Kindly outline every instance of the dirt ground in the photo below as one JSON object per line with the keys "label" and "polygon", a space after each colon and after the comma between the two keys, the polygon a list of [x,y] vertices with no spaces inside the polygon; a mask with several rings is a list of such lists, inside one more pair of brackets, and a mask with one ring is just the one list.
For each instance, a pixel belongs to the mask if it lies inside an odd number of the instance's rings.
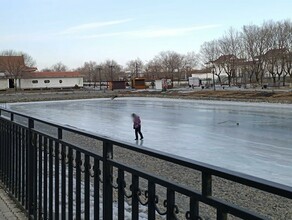
{"label": "dirt ground", "polygon": [[[234,101],[256,102],[260,102],[283,103],[292,103],[292,91],[234,91],[227,91],[219,90],[221,91],[205,90],[199,91],[193,91],[189,92],[179,91],[155,92],[140,92],[135,94],[135,96],[139,96],[162,97],[172,98],[185,99],[189,99],[210,100]],[[129,95],[134,93],[125,93]]]}
{"label": "dirt ground", "polygon": [[116,96],[121,97],[155,97],[164,98],[187,99],[210,100],[235,101],[252,102],[259,102],[282,103],[288,103],[292,104],[292,91],[278,91],[266,90],[248,91],[242,90],[238,91],[224,90],[219,90],[215,91],[211,90],[169,90],[165,92],[155,91],[147,91],[149,90],[137,91],[126,90],[118,91],[105,91],[87,90],[66,90],[34,91],[8,91],[10,92],[4,91],[0,92],[0,103],[22,102],[37,101],[64,100],[80,99],[103,98],[111,98]]}

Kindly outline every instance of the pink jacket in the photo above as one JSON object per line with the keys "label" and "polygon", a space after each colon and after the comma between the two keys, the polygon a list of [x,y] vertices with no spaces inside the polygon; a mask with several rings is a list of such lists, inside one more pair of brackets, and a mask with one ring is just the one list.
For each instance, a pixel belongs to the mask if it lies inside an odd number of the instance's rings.
{"label": "pink jacket", "polygon": [[136,116],[133,120],[133,124],[134,122],[133,127],[135,128],[139,128],[137,127],[141,126],[141,121],[139,116]]}

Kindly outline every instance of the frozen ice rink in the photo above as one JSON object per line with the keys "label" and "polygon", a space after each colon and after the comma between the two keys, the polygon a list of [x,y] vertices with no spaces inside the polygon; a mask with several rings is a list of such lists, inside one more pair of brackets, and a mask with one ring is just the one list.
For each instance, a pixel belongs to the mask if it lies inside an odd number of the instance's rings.
{"label": "frozen ice rink", "polygon": [[[72,126],[139,145],[174,154],[259,177],[292,186],[292,105],[247,103],[204,101],[188,101],[161,99],[136,98],[119,98],[114,100],[105,99],[93,100],[49,102],[18,104],[11,104],[11,109],[39,118]],[[143,142],[135,143],[130,114],[136,112],[142,118],[142,128],[145,138]]]}

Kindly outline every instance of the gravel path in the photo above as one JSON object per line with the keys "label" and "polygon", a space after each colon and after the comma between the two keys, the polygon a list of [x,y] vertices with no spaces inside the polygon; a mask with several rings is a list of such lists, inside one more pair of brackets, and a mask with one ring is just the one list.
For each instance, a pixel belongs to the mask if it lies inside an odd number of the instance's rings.
{"label": "gravel path", "polygon": [[[288,199],[270,194],[259,190],[217,177],[213,177],[213,196],[254,211],[270,219],[280,220],[288,220],[292,219],[292,201]],[[161,177],[192,188],[201,191],[201,173],[197,171],[171,163],[137,153],[133,151],[127,150],[114,146],[114,159],[127,165],[141,169]],[[65,140],[75,144],[90,151],[101,155],[102,149],[102,142],[69,133],[63,136]],[[200,203],[200,215],[205,219],[214,219],[217,211],[213,208]],[[181,212],[183,213],[188,210],[189,200],[181,195],[176,195],[176,202]],[[157,186],[157,195],[159,196],[161,203],[166,197],[166,192],[165,188]],[[142,190],[147,190],[147,185],[143,178],[140,182],[140,186]],[[127,183],[127,187],[129,187],[131,179],[131,175],[127,173],[126,177]],[[229,216],[229,219],[238,219],[234,217]]]}
{"label": "gravel path", "polygon": [[18,207],[5,190],[2,185],[1,183],[0,186],[0,219],[3,220],[20,220],[27,219],[27,218],[23,211]]}
{"label": "gravel path", "polygon": [[82,99],[101,98],[112,97],[116,95],[120,97],[152,97],[165,98],[184,99],[207,100],[233,101],[254,102],[288,103],[292,103],[292,90],[279,91],[269,90],[254,90],[256,91],[248,90],[220,90],[216,91],[208,90],[188,90],[184,89],[180,90],[169,90],[166,92],[162,92],[154,90],[141,90],[133,91],[129,90],[113,91],[105,91],[82,89],[80,90],[45,90],[41,91],[37,90],[29,91],[20,91],[16,92],[10,91],[8,92],[0,91],[0,103],[23,102],[41,101],[64,100]]}

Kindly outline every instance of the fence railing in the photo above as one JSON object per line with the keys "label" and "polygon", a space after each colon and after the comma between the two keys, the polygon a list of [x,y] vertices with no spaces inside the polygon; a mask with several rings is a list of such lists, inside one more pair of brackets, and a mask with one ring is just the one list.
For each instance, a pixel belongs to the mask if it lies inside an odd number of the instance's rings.
{"label": "fence railing", "polygon": [[[214,176],[250,187],[258,189],[271,194],[271,196],[280,196],[292,200],[292,191],[291,187],[286,186],[202,163],[178,157],[150,149],[121,142],[69,127],[41,120],[6,109],[1,109],[0,120],[0,179],[10,192],[26,211],[30,219],[104,219],[108,220],[115,219],[158,219],[163,218],[170,220],[182,218],[187,219],[202,219],[199,208],[199,204],[205,204],[216,209],[215,215],[218,220],[225,219],[230,215],[243,219],[264,219],[267,218],[250,210],[238,206],[212,195],[213,186],[212,181]],[[186,186],[115,160],[114,148],[124,149],[167,162],[182,166],[201,173],[201,191]],[[102,142],[102,154],[100,155],[63,139],[64,132],[70,132],[77,135]],[[184,195],[188,201],[188,206],[181,212],[176,201],[176,194]],[[56,129],[56,136],[35,127],[35,123],[41,123]],[[158,186],[165,189],[165,198],[159,206],[159,197],[156,190]],[[146,189],[141,191],[140,182],[142,178],[146,185]],[[17,117],[21,118],[22,123],[14,119]],[[130,181],[130,188],[126,185]]]}

